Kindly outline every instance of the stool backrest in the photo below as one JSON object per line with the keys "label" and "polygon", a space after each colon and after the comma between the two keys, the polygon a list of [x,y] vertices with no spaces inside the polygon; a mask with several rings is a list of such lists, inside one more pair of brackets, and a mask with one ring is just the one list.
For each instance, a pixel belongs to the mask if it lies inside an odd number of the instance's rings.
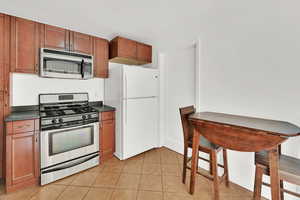
{"label": "stool backrest", "polygon": [[184,139],[184,143],[186,144],[188,140],[192,138],[192,130],[188,120],[189,115],[195,113],[195,111],[196,111],[194,106],[187,106],[189,107],[185,107],[179,108],[181,119],[183,131]]}

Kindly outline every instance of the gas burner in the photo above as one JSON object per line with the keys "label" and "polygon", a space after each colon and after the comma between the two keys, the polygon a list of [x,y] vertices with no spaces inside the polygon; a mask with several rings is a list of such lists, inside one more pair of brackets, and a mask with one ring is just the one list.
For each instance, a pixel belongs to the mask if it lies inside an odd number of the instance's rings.
{"label": "gas burner", "polygon": [[[75,100],[73,101],[66,100],[60,96],[64,96],[64,94],[47,94],[45,95],[40,95],[40,105],[41,127],[42,130],[55,129],[64,127],[73,126],[77,124],[88,123],[99,121],[99,114],[94,108],[90,107],[88,101],[87,94],[72,94]],[[69,93],[68,96],[69,98]]]}

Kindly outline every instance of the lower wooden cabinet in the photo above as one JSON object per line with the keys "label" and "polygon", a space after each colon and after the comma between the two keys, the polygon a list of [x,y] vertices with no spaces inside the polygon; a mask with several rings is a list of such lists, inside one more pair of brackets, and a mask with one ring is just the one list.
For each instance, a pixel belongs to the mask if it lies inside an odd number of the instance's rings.
{"label": "lower wooden cabinet", "polygon": [[108,159],[114,156],[113,155],[113,154],[115,151],[115,112],[113,111],[109,112],[104,112],[100,113],[101,117],[100,128],[100,158],[101,162],[103,162]]}
{"label": "lower wooden cabinet", "polygon": [[11,192],[29,186],[33,185],[38,184],[40,175],[39,172],[40,171],[39,166],[39,120],[38,119],[34,120],[30,120],[7,122],[6,125],[6,150],[5,148],[6,156],[6,163],[5,161],[6,169],[6,183],[5,187],[7,192]]}

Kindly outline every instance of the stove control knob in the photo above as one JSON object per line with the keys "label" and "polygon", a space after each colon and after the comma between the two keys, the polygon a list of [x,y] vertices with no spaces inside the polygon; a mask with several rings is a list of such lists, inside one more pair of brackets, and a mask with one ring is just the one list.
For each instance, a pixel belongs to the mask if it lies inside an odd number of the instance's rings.
{"label": "stove control knob", "polygon": [[52,119],[52,123],[54,124],[58,122],[57,121],[56,119]]}
{"label": "stove control knob", "polygon": [[63,119],[61,118],[59,118],[59,122],[62,123],[63,123]]}
{"label": "stove control knob", "polygon": [[84,114],[82,117],[83,121],[84,120],[87,118]]}
{"label": "stove control knob", "polygon": [[92,117],[90,113],[88,116],[89,119]]}

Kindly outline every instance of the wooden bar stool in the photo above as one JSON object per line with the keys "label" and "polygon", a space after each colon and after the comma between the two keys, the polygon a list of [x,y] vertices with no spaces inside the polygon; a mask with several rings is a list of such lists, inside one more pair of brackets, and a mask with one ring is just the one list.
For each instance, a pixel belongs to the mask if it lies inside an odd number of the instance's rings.
{"label": "wooden bar stool", "polygon": [[[281,192],[281,200],[284,200],[284,193],[287,193],[300,198],[300,194],[284,189],[283,182],[285,181],[296,185],[300,185],[300,159],[299,159],[289,156],[281,154],[281,148],[279,145],[279,172]],[[261,189],[262,185],[264,185],[270,187],[270,184],[263,182],[262,178],[264,174],[269,176],[270,175],[269,170],[269,163],[268,154],[266,151],[263,151],[255,153],[255,159],[256,171],[255,175],[254,196],[253,200],[260,200],[261,198]]]}
{"label": "wooden bar stool", "polygon": [[[199,150],[198,154],[198,158],[205,161],[209,163],[210,169],[209,174],[205,174],[197,170],[197,174],[198,174],[212,181],[213,181],[214,191],[214,199],[217,200],[219,199],[219,184],[224,180],[227,187],[229,186],[228,168],[227,157],[227,151],[221,147],[217,146],[210,142],[205,138],[201,136]],[[192,144],[193,136],[192,128],[189,123],[188,118],[189,115],[195,113],[195,109],[194,106],[184,107],[179,109],[182,123],[184,139],[184,158],[183,163],[182,182],[185,183],[186,177],[186,169],[192,169],[188,166],[188,162],[192,159],[188,157],[188,148],[192,148]],[[219,151],[223,150],[223,158],[224,164],[222,165],[217,163],[217,154]],[[218,166],[224,168],[224,172],[221,178],[218,176],[218,172],[217,170]],[[204,158],[199,156],[199,152],[203,152],[209,154],[209,159]]]}

